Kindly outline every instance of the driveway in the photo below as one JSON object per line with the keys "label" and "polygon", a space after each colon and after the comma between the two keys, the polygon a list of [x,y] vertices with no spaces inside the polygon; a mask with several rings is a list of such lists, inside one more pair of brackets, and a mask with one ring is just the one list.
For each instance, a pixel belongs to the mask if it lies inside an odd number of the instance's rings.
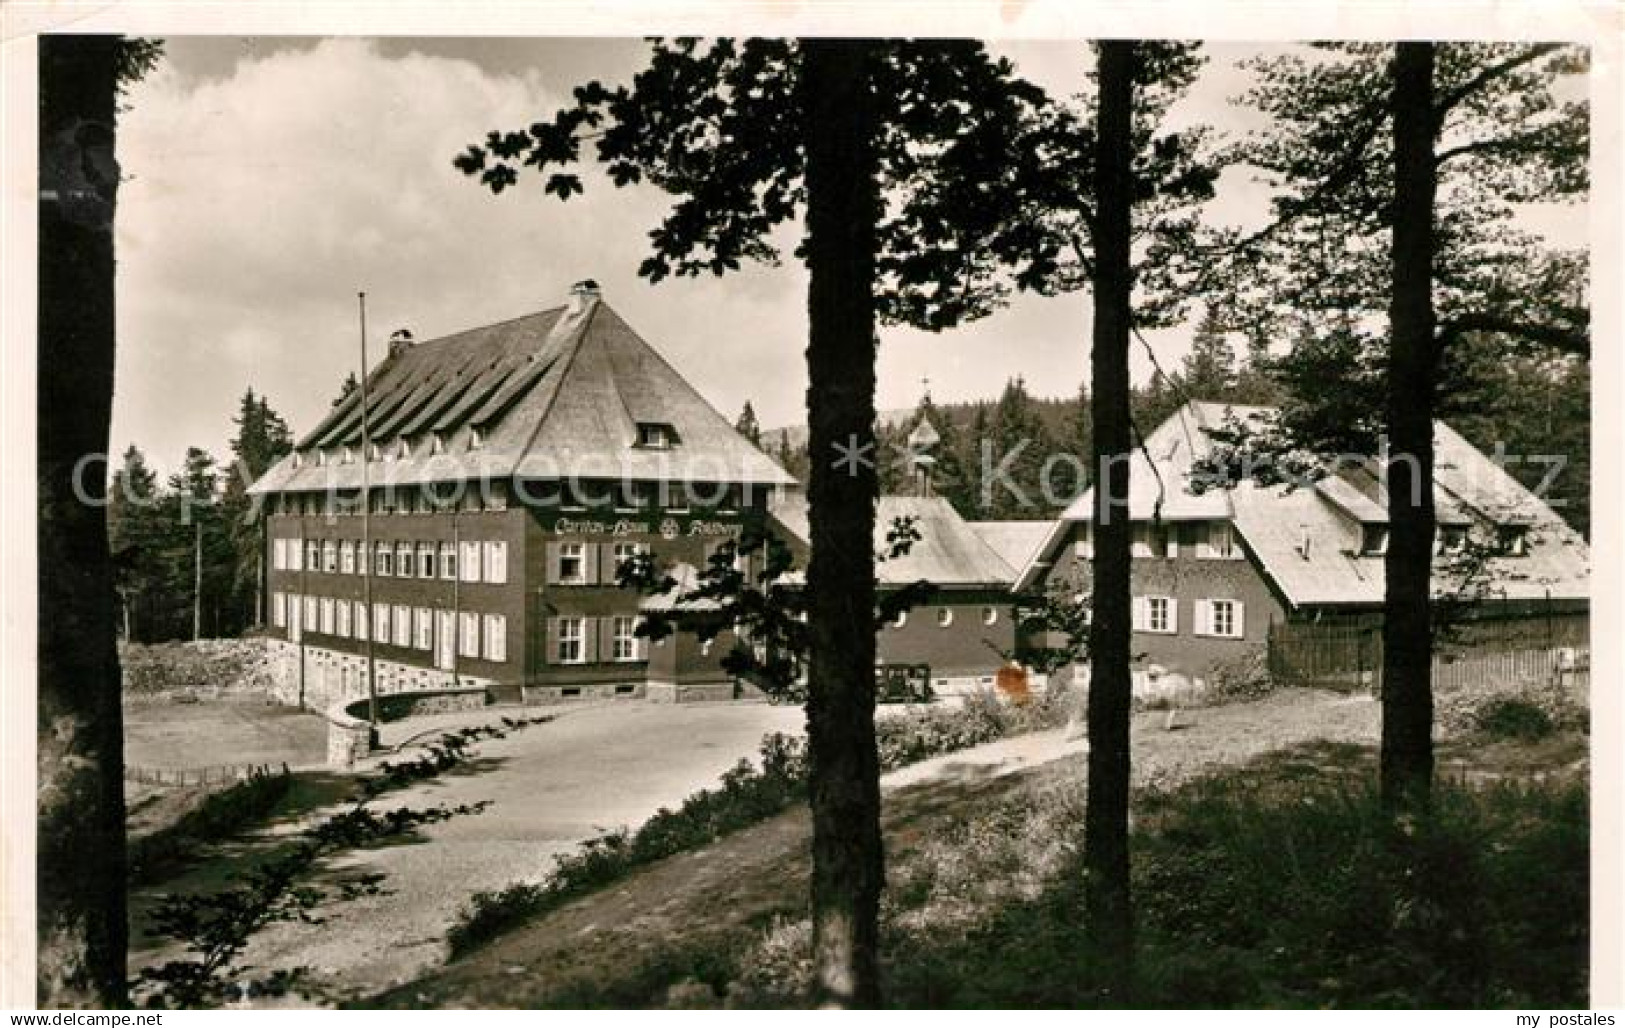
{"label": "driveway", "polygon": [[[329,864],[334,872],[381,872],[389,894],[339,904],[325,925],[275,925],[258,934],[245,959],[259,968],[309,966],[318,980],[343,995],[369,995],[414,977],[443,958],[445,930],[472,893],[545,877],[557,856],[603,830],[640,824],[662,806],[674,806],[699,789],[712,785],[743,757],[754,756],[763,735],[776,731],[800,734],[805,718],[799,707],[749,703],[661,705],[628,702],[558,710],[559,718],[497,740],[480,741],[471,767],[383,798],[378,809],[492,801],[487,811],[426,827],[417,842],[343,854]],[[214,861],[146,892],[180,892],[218,888],[235,873],[229,861]],[[133,964],[148,963],[157,953],[145,952],[140,913],[152,904],[151,894],[134,898]],[[501,715],[542,713],[533,707],[435,719],[435,727],[496,722]],[[268,829],[280,833],[295,830],[298,819],[290,817]],[[384,738],[386,745],[406,737],[409,721]]]}

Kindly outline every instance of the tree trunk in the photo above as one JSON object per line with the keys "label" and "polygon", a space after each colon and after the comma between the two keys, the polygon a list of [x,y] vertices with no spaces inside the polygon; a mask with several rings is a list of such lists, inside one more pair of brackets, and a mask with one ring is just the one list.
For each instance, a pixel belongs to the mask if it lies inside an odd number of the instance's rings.
{"label": "tree trunk", "polygon": [[44,1007],[119,1006],[125,998],[126,919],[121,686],[116,644],[116,601],[107,532],[105,462],[87,462],[75,483],[80,458],[107,454],[115,361],[113,214],[117,183],[113,148],[116,38],[105,36],[42,36],[39,44],[41,174],[39,211],[38,554],[39,630],[37,884],[37,1001]]}
{"label": "tree trunk", "polygon": [[1385,560],[1384,655],[1383,660],[1381,786],[1383,801],[1391,810],[1426,808],[1433,771],[1432,732],[1430,575],[1435,528],[1432,427],[1437,363],[1432,295],[1434,241],[1433,213],[1436,182],[1432,88],[1434,45],[1427,43],[1400,43],[1396,54],[1393,101],[1395,179],[1390,320],[1391,341],[1387,417],[1390,439],[1387,479],[1390,537]]}
{"label": "tree trunk", "polygon": [[877,754],[874,728],[875,598],[873,547],[876,495],[874,408],[876,345],[873,299],[875,224],[879,209],[869,79],[873,45],[858,41],[812,40],[804,42],[801,85],[806,159],[809,342],[806,353],[808,371],[810,556],[807,574],[810,632],[808,722],[813,828],[812,900],[816,999],[824,1005],[871,1007],[879,1003],[878,908],[883,879]]}
{"label": "tree trunk", "polygon": [[195,643],[201,638],[202,605],[202,521],[197,519],[194,523],[194,561],[192,639]]}
{"label": "tree trunk", "polygon": [[1130,768],[1130,527],[1127,502],[1131,453],[1128,356],[1131,319],[1130,222],[1134,43],[1117,41],[1100,43],[1095,196],[1096,224],[1093,287],[1092,422],[1097,476],[1094,501],[1093,620],[1090,631],[1090,680],[1088,700],[1089,753],[1085,831],[1086,898],[1091,955],[1100,968],[1102,985],[1121,996],[1132,969],[1132,910],[1129,884],[1128,803]]}

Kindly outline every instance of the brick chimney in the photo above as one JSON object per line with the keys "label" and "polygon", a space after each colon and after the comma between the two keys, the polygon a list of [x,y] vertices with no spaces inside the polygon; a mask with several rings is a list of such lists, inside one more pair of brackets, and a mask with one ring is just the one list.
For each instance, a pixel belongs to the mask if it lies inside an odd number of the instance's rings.
{"label": "brick chimney", "polygon": [[599,285],[594,279],[585,279],[576,283],[571,287],[569,295],[568,314],[573,317],[584,313],[591,304],[601,298],[601,290]]}
{"label": "brick chimney", "polygon": [[414,346],[414,338],[412,333],[409,329],[401,328],[392,333],[389,340],[388,351],[390,357],[395,357]]}

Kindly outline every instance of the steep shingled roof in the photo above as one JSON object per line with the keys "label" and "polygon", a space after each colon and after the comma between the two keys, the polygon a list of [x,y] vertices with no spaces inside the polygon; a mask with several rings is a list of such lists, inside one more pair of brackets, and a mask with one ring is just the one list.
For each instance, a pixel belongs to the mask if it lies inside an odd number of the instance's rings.
{"label": "steep shingled roof", "polygon": [[[1207,453],[1213,443],[1202,429],[1219,427],[1228,412],[1245,421],[1268,417],[1271,409],[1193,402],[1182,407],[1145,439],[1165,491],[1163,518],[1174,521],[1204,509],[1209,517],[1230,520],[1265,574],[1293,606],[1377,605],[1383,601],[1383,557],[1361,553],[1361,523],[1386,523],[1386,496],[1371,466],[1348,469],[1340,479],[1309,488],[1260,487],[1248,481],[1195,498],[1185,485],[1193,454]],[[1489,567],[1496,598],[1581,600],[1587,598],[1589,551],[1582,537],[1496,463],[1443,422],[1435,422],[1435,498],[1442,524],[1520,525],[1528,530],[1526,556],[1498,558]],[[1042,548],[1021,570],[1017,587],[1029,587],[1043,571],[1071,522],[1091,520],[1092,491],[1068,508]],[[1157,478],[1142,456],[1131,467],[1131,518],[1148,519],[1157,494]],[[1436,574],[1435,590],[1442,593],[1453,587]]]}
{"label": "steep shingled roof", "polygon": [[[966,523],[943,497],[881,496],[877,505],[876,524],[873,545],[877,553],[885,553],[889,546],[887,536],[897,518],[912,517],[920,537],[907,554],[894,559],[876,562],[876,574],[879,584],[900,586],[923,580],[942,586],[965,586],[1008,587],[1016,571]],[[775,496],[769,511],[772,519],[804,546],[809,543],[810,531],[806,498],[798,492]]]}
{"label": "steep shingled roof", "polygon": [[[386,357],[367,377],[368,417],[372,443],[383,456],[367,469],[374,487],[516,476],[786,484],[794,482],[783,469],[738,433],[687,381],[604,302],[592,294],[579,303],[423,342]],[[256,493],[359,488],[361,481],[361,390],[354,390],[300,441],[298,451],[271,468],[250,490]],[[638,447],[638,424],[669,425],[678,440],[669,450]],[[403,440],[408,453],[397,456]]]}

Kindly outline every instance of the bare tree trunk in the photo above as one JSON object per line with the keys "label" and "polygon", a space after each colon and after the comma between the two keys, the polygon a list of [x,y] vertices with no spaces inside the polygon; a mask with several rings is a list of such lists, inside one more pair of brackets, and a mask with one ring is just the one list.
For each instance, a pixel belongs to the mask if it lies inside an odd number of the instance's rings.
{"label": "bare tree trunk", "polygon": [[1100,44],[1095,190],[1096,229],[1093,289],[1092,420],[1097,476],[1094,502],[1093,619],[1090,631],[1090,682],[1088,700],[1089,755],[1085,828],[1086,899],[1090,945],[1106,987],[1121,995],[1132,971],[1133,921],[1129,883],[1128,808],[1130,765],[1130,584],[1129,461],[1131,456],[1128,357],[1131,311],[1130,233],[1133,78],[1136,56],[1133,42],[1114,41]]}
{"label": "bare tree trunk", "polygon": [[878,909],[883,880],[877,755],[874,727],[875,600],[873,546],[877,478],[874,462],[875,320],[873,296],[875,229],[878,207],[870,78],[873,44],[858,41],[811,40],[804,42],[801,84],[807,164],[808,368],[810,558],[807,575],[810,632],[808,721],[813,827],[812,896],[816,999],[824,1005],[869,1007],[879,1004]]}
{"label": "bare tree trunk", "polygon": [[1383,660],[1381,786],[1383,800],[1390,809],[1424,809],[1429,801],[1433,768],[1432,733],[1430,577],[1435,527],[1432,430],[1437,362],[1432,294],[1434,243],[1433,214],[1436,185],[1432,88],[1434,45],[1427,43],[1400,43],[1396,54],[1393,97],[1395,164],[1388,420],[1390,444],[1387,482],[1390,537],[1385,560],[1384,655]]}
{"label": "bare tree trunk", "polygon": [[114,288],[113,215],[118,175],[113,159],[116,38],[84,35],[40,37],[41,169],[39,221],[38,546],[39,636],[37,882],[37,1000],[45,1008],[116,1006],[125,1001],[126,919],[122,729],[113,570],[107,536],[105,462],[79,467],[81,458],[107,454],[114,371]]}
{"label": "bare tree trunk", "polygon": [[197,519],[194,523],[194,591],[192,629],[192,638],[195,643],[201,638],[202,586],[202,521]]}

